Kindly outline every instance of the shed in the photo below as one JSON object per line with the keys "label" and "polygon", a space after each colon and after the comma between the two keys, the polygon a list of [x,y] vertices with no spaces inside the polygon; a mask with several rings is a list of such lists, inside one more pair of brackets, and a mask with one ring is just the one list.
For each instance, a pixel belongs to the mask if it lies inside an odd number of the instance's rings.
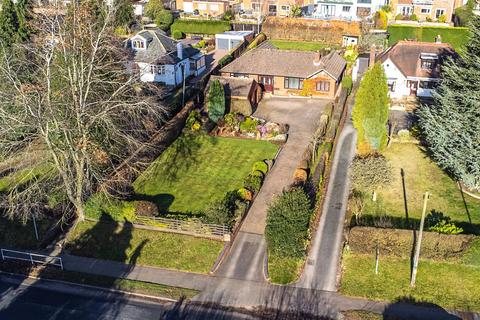
{"label": "shed", "polygon": [[215,35],[216,47],[217,50],[222,50],[229,51],[233,49],[243,42],[245,41],[249,41],[253,40],[253,31],[228,31]]}

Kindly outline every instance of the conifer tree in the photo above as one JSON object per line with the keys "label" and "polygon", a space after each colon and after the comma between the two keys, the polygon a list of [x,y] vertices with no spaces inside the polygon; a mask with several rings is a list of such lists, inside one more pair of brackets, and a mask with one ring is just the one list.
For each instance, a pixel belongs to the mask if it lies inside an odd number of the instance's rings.
{"label": "conifer tree", "polygon": [[423,105],[418,113],[422,132],[434,159],[441,167],[469,188],[480,190],[480,17],[474,17],[471,26],[471,35],[470,40],[458,58],[449,58],[442,69],[442,82],[433,95],[434,101],[432,105]]}
{"label": "conifer tree", "polygon": [[385,73],[381,64],[375,64],[371,69],[367,71],[361,83],[355,99],[355,104],[353,109],[352,116],[354,126],[358,131],[357,149],[360,154],[365,154],[376,150],[380,151],[386,146],[387,138],[387,123],[389,111],[389,102],[387,81]]}
{"label": "conifer tree", "polygon": [[0,40],[3,45],[10,46],[16,40],[16,36],[19,25],[18,23],[18,19],[16,11],[15,6],[12,0],[2,0],[2,8],[0,12]]}
{"label": "conifer tree", "polygon": [[16,4],[16,12],[18,24],[18,28],[16,32],[16,37],[18,41],[22,42],[28,40],[32,32],[32,28],[29,24],[29,19],[31,19],[30,11],[31,9],[30,0],[18,0]]}

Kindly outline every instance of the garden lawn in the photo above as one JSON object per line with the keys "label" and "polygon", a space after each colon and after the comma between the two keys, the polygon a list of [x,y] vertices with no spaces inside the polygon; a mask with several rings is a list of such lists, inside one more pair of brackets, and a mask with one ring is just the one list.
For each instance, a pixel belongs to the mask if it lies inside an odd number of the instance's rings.
{"label": "garden lawn", "polygon": [[75,229],[69,236],[66,250],[71,254],[81,256],[110,260],[114,260],[131,264],[144,265],[202,273],[208,273],[213,265],[223,247],[223,242],[177,234],[133,228],[130,224],[123,225],[113,222],[95,222],[85,221],[78,224]]}
{"label": "garden lawn", "polygon": [[269,254],[268,259],[268,274],[271,282],[279,284],[288,284],[293,282],[297,280],[300,274],[302,265],[305,259],[294,258],[288,257],[283,257],[273,254]]}
{"label": "garden lawn", "polygon": [[161,212],[190,213],[199,213],[205,210],[213,201],[222,199],[227,192],[242,188],[245,177],[250,173],[255,162],[267,159],[273,159],[279,147],[269,142],[252,140],[229,138],[212,137],[204,135],[190,136],[181,135],[134,183],[137,198],[155,202],[159,208]]}
{"label": "garden lawn", "polygon": [[280,40],[269,40],[270,44],[271,43],[278,48],[284,50],[288,50],[311,51],[315,51],[323,49],[328,47],[330,48],[333,46],[331,45],[320,42],[310,41],[302,41]]}
{"label": "garden lawn", "polygon": [[341,287],[341,293],[345,295],[366,297],[370,299],[394,301],[412,297],[418,302],[434,303],[444,308],[463,310],[471,310],[480,311],[480,268],[476,266],[453,263],[436,262],[428,260],[420,260],[415,289],[410,288],[410,259],[404,259],[381,255],[379,262],[379,274],[375,276],[375,259],[374,255],[346,253],[343,258],[343,273]]}
{"label": "garden lawn", "polygon": [[378,197],[376,202],[371,201],[370,196],[365,202],[364,214],[378,215],[383,214],[391,216],[406,217],[402,187],[401,168],[405,173],[408,213],[410,218],[420,218],[423,205],[423,194],[428,191],[431,195],[428,204],[428,212],[435,210],[442,212],[457,222],[463,222],[462,226],[468,225],[469,217],[474,224],[480,224],[480,201],[465,195],[465,203],[462,199],[462,195],[455,182],[434,163],[418,145],[407,143],[395,143],[384,152],[393,167],[393,181],[388,185],[378,190]]}

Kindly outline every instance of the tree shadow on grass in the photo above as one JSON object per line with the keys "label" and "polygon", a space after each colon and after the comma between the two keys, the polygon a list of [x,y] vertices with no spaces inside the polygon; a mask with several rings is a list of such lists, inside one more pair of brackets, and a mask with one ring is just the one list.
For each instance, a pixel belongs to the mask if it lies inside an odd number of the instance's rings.
{"label": "tree shadow on grass", "polygon": [[398,298],[385,308],[383,315],[383,319],[388,320],[438,320],[461,320],[461,318],[449,312],[440,306],[430,302],[416,299],[416,298],[409,296],[404,296]]}

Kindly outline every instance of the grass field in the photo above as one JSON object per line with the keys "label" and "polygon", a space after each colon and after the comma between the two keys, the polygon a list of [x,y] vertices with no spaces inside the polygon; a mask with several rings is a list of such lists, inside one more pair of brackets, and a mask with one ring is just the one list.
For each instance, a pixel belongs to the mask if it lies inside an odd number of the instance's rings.
{"label": "grass field", "polygon": [[111,222],[93,222],[85,221],[78,224],[76,228],[69,238],[66,249],[70,254],[109,260],[114,260],[131,264],[137,264],[202,273],[208,273],[223,247],[223,242],[189,236],[134,228],[129,224],[122,225]]}
{"label": "grass field", "polygon": [[133,183],[138,198],[155,202],[161,211],[166,212],[195,213],[201,212],[207,208],[209,204],[216,200],[221,199],[225,196],[226,192],[236,190],[242,187],[244,178],[251,172],[254,162],[266,159],[273,159],[279,147],[267,141],[262,141],[228,138],[211,137],[203,135],[193,137],[181,136]]}
{"label": "grass field", "polygon": [[279,284],[288,284],[296,281],[300,273],[303,259],[284,257],[277,256],[273,254],[269,254],[268,261],[268,271],[271,282]]}
{"label": "grass field", "polygon": [[473,310],[480,311],[480,267],[470,265],[438,262],[420,259],[415,289],[410,287],[410,259],[404,259],[381,255],[379,263],[379,274],[375,276],[375,257],[371,255],[346,253],[343,258],[343,272],[341,286],[341,294],[364,297],[372,299],[393,301],[406,298],[413,298],[416,302],[431,303],[438,305],[444,308],[463,310]]}
{"label": "grass field", "polygon": [[269,40],[272,44],[280,49],[284,50],[288,50],[311,51],[315,51],[320,50],[327,47],[332,48],[332,45],[326,44],[321,42],[307,41],[301,41],[279,40]]}
{"label": "grass field", "polygon": [[390,25],[387,30],[389,34],[388,42],[390,46],[401,40],[408,39],[415,39],[419,41],[434,42],[437,35],[441,35],[442,42],[451,44],[457,51],[461,49],[464,44],[468,41],[468,28],[454,27],[431,27],[425,26],[421,27],[402,25]]}
{"label": "grass field", "polygon": [[473,224],[480,224],[480,201],[465,195],[465,203],[463,200],[462,195],[455,182],[436,165],[425,153],[421,148],[414,144],[406,144],[395,143],[384,153],[393,167],[394,179],[391,184],[379,190],[377,202],[373,202],[370,198],[365,201],[365,207],[362,213],[375,215],[383,214],[400,217],[406,217],[404,202],[401,172],[403,168],[405,176],[408,212],[409,217],[420,218],[423,204],[423,195],[427,190],[431,195],[428,205],[428,211],[435,210],[442,212],[454,221],[469,222],[470,218]]}

